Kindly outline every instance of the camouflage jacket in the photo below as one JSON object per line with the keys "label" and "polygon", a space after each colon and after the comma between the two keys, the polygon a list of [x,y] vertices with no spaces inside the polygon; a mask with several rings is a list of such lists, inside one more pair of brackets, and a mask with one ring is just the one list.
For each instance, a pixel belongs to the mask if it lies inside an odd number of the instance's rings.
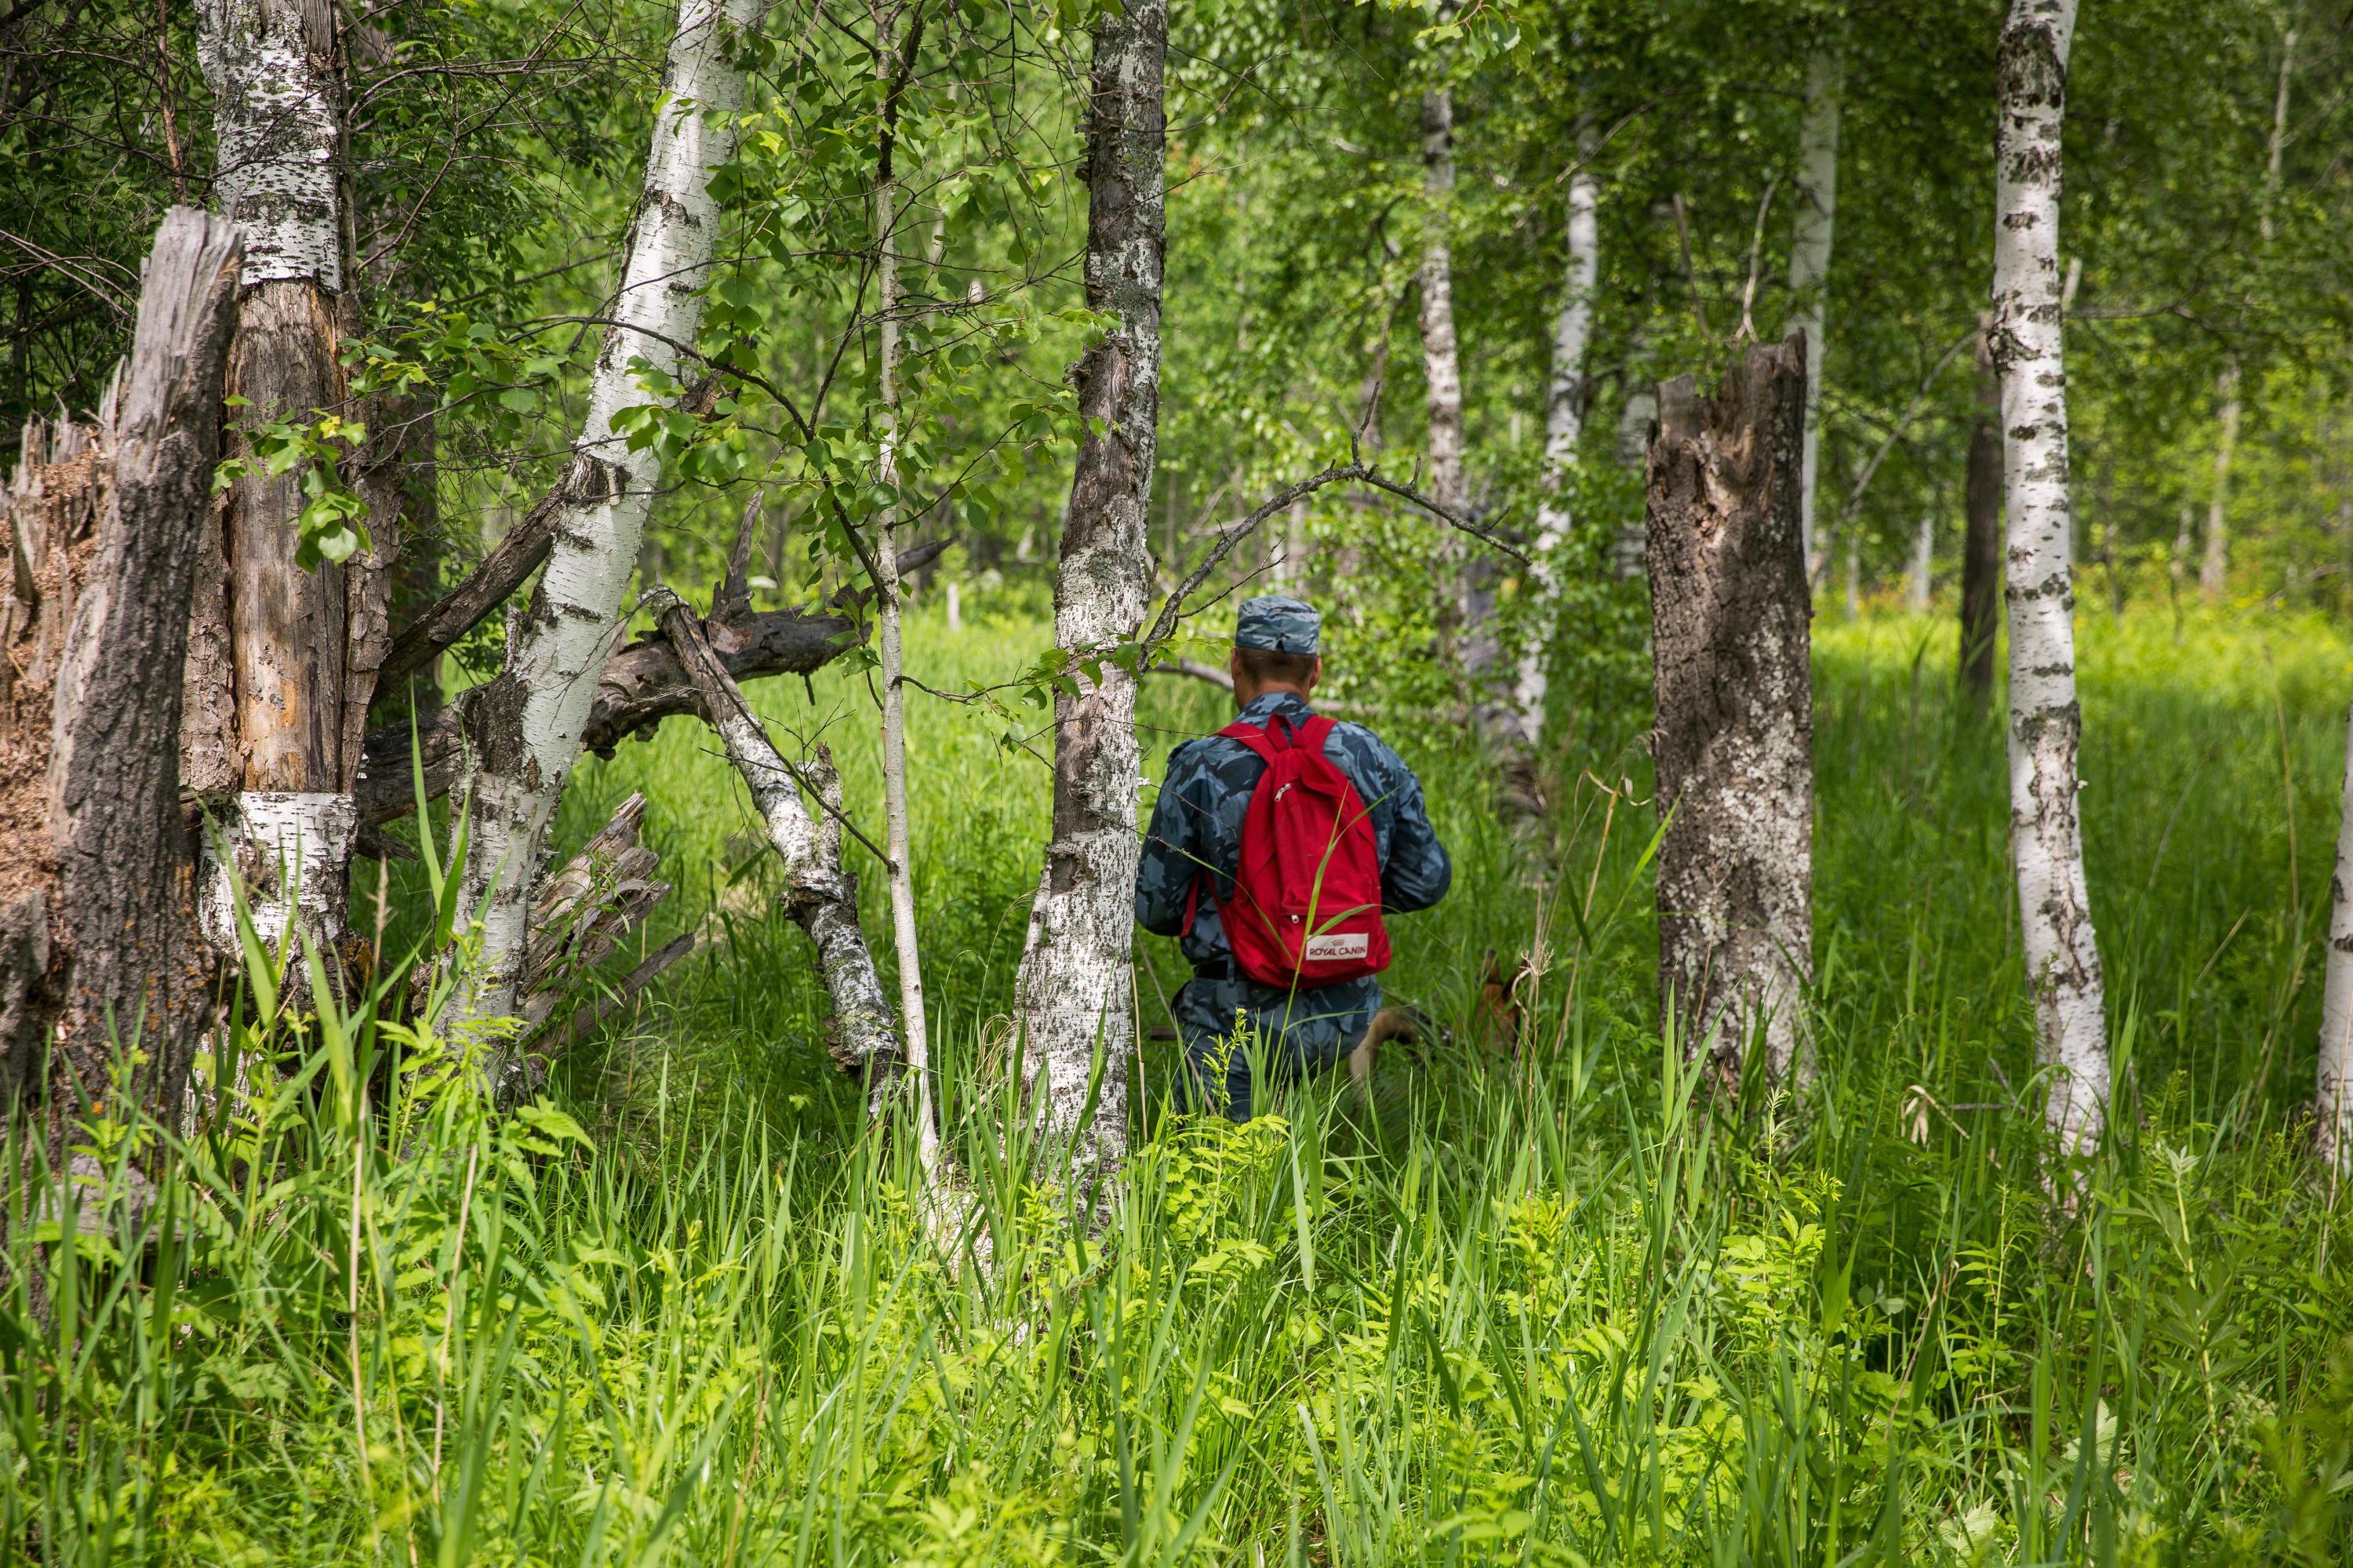
{"label": "camouflage jacket", "polygon": [[[1161,936],[1182,936],[1182,950],[1198,969],[1229,963],[1231,953],[1219,920],[1216,897],[1231,897],[1247,805],[1266,765],[1241,743],[1215,735],[1184,743],[1172,753],[1143,851],[1135,899],[1136,920],[1145,930]],[[1396,752],[1360,725],[1336,723],[1325,742],[1324,755],[1346,775],[1366,806],[1376,832],[1385,913],[1404,913],[1428,908],[1443,897],[1451,884],[1451,863],[1430,821],[1419,782]],[[1296,694],[1280,690],[1259,696],[1238,716],[1262,728],[1275,714],[1297,724],[1311,716],[1312,707]],[[1195,898],[1194,884],[1206,871],[1208,878]],[[1190,905],[1193,926],[1185,929]]]}

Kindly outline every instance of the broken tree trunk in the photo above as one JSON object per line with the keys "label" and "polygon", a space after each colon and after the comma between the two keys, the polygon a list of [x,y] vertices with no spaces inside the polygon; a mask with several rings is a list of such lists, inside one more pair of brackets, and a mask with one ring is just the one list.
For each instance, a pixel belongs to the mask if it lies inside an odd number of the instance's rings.
{"label": "broken tree trunk", "polygon": [[[1138,637],[1153,580],[1146,519],[1155,453],[1165,228],[1165,0],[1137,0],[1095,24],[1085,164],[1090,196],[1085,278],[1087,304],[1113,323],[1077,366],[1076,386],[1088,425],[1077,457],[1056,582],[1056,642],[1065,653],[1103,655]],[[1042,1107],[1047,1135],[1064,1146],[1071,1178],[1105,1200],[1100,1184],[1126,1155],[1126,1091],[1135,1029],[1132,972],[1133,897],[1139,852],[1135,806],[1142,763],[1134,722],[1136,674],[1113,662],[1056,696],[1052,834],[1016,988],[1016,1021],[1025,1045],[1024,1087]],[[1104,1070],[1089,1119],[1090,1071],[1100,1050]]]}
{"label": "broken tree trunk", "polygon": [[[305,571],[296,564],[306,498],[302,468],[272,476],[256,468],[225,493],[216,548],[207,541],[195,607],[198,701],[190,706],[191,785],[206,794],[237,874],[248,884],[258,929],[273,943],[297,920],[334,959],[343,935],[356,820],[350,795],[359,762],[357,745],[385,639],[384,599],[397,514],[370,518],[370,549]],[[215,195],[244,238],[243,294],[227,369],[227,394],[246,399],[249,418],[310,425],[325,414],[350,413],[338,349],[350,313],[342,208],[344,128],[334,7],[270,0],[206,0],[198,8],[198,54],[213,94],[221,172]],[[216,856],[201,896],[206,930],[227,955],[237,950],[228,865]],[[231,456],[251,454],[243,438],[232,438]]]}
{"label": "broken tree trunk", "polygon": [[1996,243],[1990,342],[2000,385],[2006,523],[2006,597],[2010,636],[2010,832],[2027,973],[2035,1001],[2039,1060],[2052,1077],[2045,1116],[2066,1154],[2088,1153],[2102,1138],[2109,1083],[2102,968],[2090,914],[2078,801],[2082,717],[2076,692],[2070,546],[2072,535],[2058,228],[2065,88],[2076,0],[2014,0],[2000,42]]}
{"label": "broken tree trunk", "polygon": [[742,40],[758,26],[761,0],[685,0],[678,14],[638,202],[608,328],[590,382],[588,412],[574,448],[544,571],[528,602],[512,611],[504,669],[467,705],[467,729],[476,759],[471,798],[472,831],[460,891],[462,915],[480,927],[480,944],[463,999],[467,1012],[480,1019],[511,1014],[529,927],[530,894],[549,823],[582,745],[582,734],[621,615],[659,461],[651,447],[631,451],[614,431],[617,416],[649,400],[636,362],[671,377],[681,368],[677,346],[695,341],[721,215],[708,187],[713,173],[733,157],[745,77]]}
{"label": "broken tree trunk", "polygon": [[1805,1078],[1810,1067],[1803,995],[1810,982],[1811,720],[1808,583],[1798,502],[1807,382],[1803,335],[1794,334],[1781,345],[1750,344],[1715,401],[1700,397],[1690,376],[1662,386],[1646,478],[1647,556],[1651,586],[1657,722],[1653,736],[1660,810],[1669,819],[1657,865],[1662,1007],[1688,1058],[1705,1049],[1735,1083],[1753,1045],[1761,1043],[1773,1079]]}
{"label": "broken tree trunk", "polygon": [[1977,345],[1978,415],[1971,429],[1965,479],[1965,530],[1962,588],[1959,607],[1958,681],[1966,701],[1981,712],[1990,698],[2002,588],[2002,446],[2000,429],[2000,397],[1989,345],[1990,317],[1984,317]]}
{"label": "broken tree trunk", "polygon": [[2213,461],[2213,476],[2200,575],[2200,595],[2209,604],[2219,602],[2227,588],[2229,573],[2228,494],[2241,413],[2239,368],[2235,362],[2226,364],[2217,379],[2218,441]]}
{"label": "broken tree trunk", "polygon": [[[825,747],[799,766],[786,763],[705,634],[704,626],[682,600],[662,589],[654,605],[661,626],[697,694],[703,716],[718,733],[748,790],[785,871],[784,907],[807,937],[817,953],[818,972],[833,1008],[828,1049],[844,1071],[863,1071],[879,1103],[900,1061],[892,1012],[858,917],[856,882],[842,864],[839,778]],[[814,814],[800,796],[805,786],[818,801]]]}
{"label": "broken tree trunk", "polygon": [[[211,479],[218,459],[224,367],[237,311],[239,247],[234,226],[184,207],[167,213],[145,267],[132,358],[90,461],[108,469],[102,510],[51,683],[46,792],[47,874],[0,918],[53,940],[44,964],[6,964],[20,979],[42,969],[40,998],[0,998],[0,1015],[15,1020],[16,1037],[5,1043],[15,1089],[28,1087],[51,1022],[49,1120],[53,1156],[86,1098],[107,1098],[117,1044],[144,1056],[126,1090],[163,1115],[174,1107],[209,1014],[209,964],[195,936],[194,848],[180,801],[178,726],[196,544],[211,508]],[[33,959],[17,932],[0,932],[0,944]],[[79,549],[69,537],[48,544],[58,556]]]}

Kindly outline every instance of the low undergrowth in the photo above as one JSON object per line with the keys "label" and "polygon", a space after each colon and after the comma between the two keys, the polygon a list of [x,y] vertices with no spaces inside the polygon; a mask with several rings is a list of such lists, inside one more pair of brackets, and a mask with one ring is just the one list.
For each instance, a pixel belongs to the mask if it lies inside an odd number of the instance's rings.
{"label": "low undergrowth", "polygon": [[[574,1063],[548,1102],[493,1118],[467,1066],[481,1043],[355,1012],[296,1021],[253,1002],[190,1130],[94,1113],[84,1132],[93,1234],[56,1215],[11,1213],[0,1328],[0,1542],[28,1562],[503,1563],[2337,1563],[2353,1542],[2353,1233],[2302,1144],[2348,668],[2343,642],[2304,626],[2086,622],[2087,810],[2119,1065],[2115,1135],[2088,1168],[2053,1172],[2042,1140],[2002,857],[2000,733],[1947,698],[1948,639],[1923,621],[1822,628],[1820,640],[1819,1085],[1806,1097],[1710,1095],[1660,1049],[1652,1010],[1645,852],[1655,823],[1632,751],[1554,769],[1545,825],[1507,832],[1475,768],[1407,732],[1460,863],[1451,903],[1401,922],[1395,985],[1448,1029],[1392,1056],[1366,1101],[1318,1086],[1243,1128],[1166,1118],[1168,1045],[1146,1053],[1136,1150],[1113,1223],[1091,1237],[1004,1103],[1002,1009],[1042,819],[1043,771],[975,710],[930,708],[915,730],[919,854],[958,1183],[949,1203],[926,1194],[902,1128],[862,1126],[858,1095],[823,1066],[815,993],[789,924],[765,908],[720,766],[682,729],[586,776],[567,821],[636,787],[707,948],[657,1004]],[[920,635],[917,658],[976,680],[1015,661],[1036,628]],[[1534,956],[1516,1051],[1482,1022],[1477,993],[1486,949]],[[857,709],[840,682],[765,698],[796,728]],[[1215,693],[1155,690],[1155,734],[1205,728]],[[1138,979],[1147,1024],[1178,967],[1155,942]],[[854,799],[871,759],[848,725],[834,729]],[[134,1160],[155,1173],[152,1207],[118,1202]]]}

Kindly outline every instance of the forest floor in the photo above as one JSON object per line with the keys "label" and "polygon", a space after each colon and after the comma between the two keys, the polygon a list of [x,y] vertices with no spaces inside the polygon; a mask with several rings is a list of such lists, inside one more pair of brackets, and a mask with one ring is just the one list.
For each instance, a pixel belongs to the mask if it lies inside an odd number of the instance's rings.
{"label": "forest floor", "polygon": [[[383,1027],[281,1042],[301,1085],[261,1085],[233,1129],[175,1150],[160,1255],[130,1272],[100,1244],[53,1277],[54,1320],[0,1315],[0,1538],[46,1562],[1475,1563],[2340,1561],[2353,1539],[2353,1222],[2310,1167],[2306,1128],[2353,650],[2316,619],[2112,617],[2083,612],[2089,869],[2119,1068],[2114,1135],[2077,1181],[2048,1178],[2009,876],[2001,730],[1954,704],[1948,624],[1899,615],[1817,623],[1819,1089],[1732,1106],[1698,1095],[1656,1037],[1644,768],[1622,736],[1557,771],[1547,821],[1507,827],[1472,759],[1401,731],[1458,867],[1448,903],[1398,922],[1390,990],[1446,1024],[1446,1037],[1388,1055],[1369,1105],[1313,1086],[1244,1128],[1162,1119],[1175,1046],[1145,1048],[1143,1143],[1102,1243],[1074,1243],[1061,1196],[998,1138],[1005,1009],[1045,827],[1047,772],[986,707],[924,701],[911,726],[915,866],[957,1191],[944,1207],[921,1198],[905,1139],[861,1134],[860,1096],[828,1065],[803,939],[778,914],[751,817],[709,736],[681,723],[581,774],[564,815],[575,841],[635,789],[678,892],[646,942],[701,925],[705,946],[523,1119],[493,1124],[448,1072],[451,1045]],[[861,676],[756,691],[782,739],[826,726],[853,802],[880,798]],[[1043,646],[1043,625],[979,621],[953,637],[927,615],[912,628],[910,666],[944,691],[1007,678]],[[1537,959],[1516,1054],[1481,1033],[1477,995],[1487,950]],[[1151,753],[1223,721],[1222,694],[1172,676],[1147,692]],[[1147,1026],[1183,974],[1172,944],[1146,939],[1138,989]],[[932,1236],[958,1222],[987,1235],[986,1266],[943,1256]],[[371,1101],[369,1052],[397,1050],[399,1095]]]}

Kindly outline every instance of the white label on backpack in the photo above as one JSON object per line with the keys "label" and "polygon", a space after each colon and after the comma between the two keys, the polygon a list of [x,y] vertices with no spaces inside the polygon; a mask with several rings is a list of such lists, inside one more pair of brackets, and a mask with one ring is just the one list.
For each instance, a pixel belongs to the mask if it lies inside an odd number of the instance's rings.
{"label": "white label on backpack", "polygon": [[1306,961],[1337,961],[1366,959],[1369,949],[1369,933],[1357,932],[1323,935],[1310,938],[1304,947],[1303,957]]}

